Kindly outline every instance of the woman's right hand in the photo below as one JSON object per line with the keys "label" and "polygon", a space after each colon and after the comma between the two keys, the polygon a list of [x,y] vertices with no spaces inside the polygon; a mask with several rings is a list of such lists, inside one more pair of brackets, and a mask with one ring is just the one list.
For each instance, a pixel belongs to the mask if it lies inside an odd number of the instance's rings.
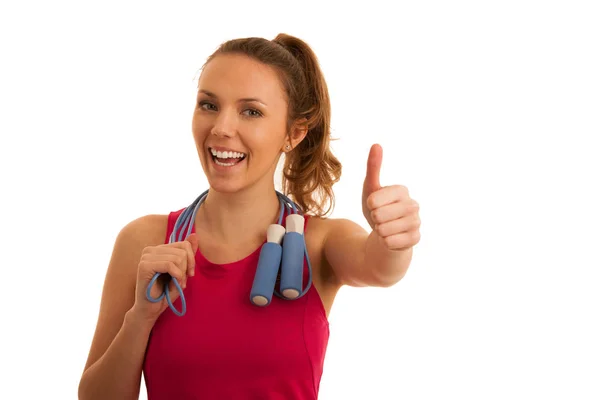
{"label": "woman's right hand", "polygon": [[[187,278],[193,276],[195,272],[195,255],[198,248],[198,243],[195,232],[187,237],[185,241],[146,247],[143,251],[138,265],[135,298],[135,303],[131,311],[137,319],[153,324],[168,306],[166,296],[159,302],[150,302],[146,296],[148,285],[156,273],[164,273],[173,277],[168,284],[171,301],[174,302],[180,295],[172,279],[176,279],[183,290],[187,285]],[[163,293],[167,275],[162,275],[154,283],[150,293],[153,298],[157,298]]]}

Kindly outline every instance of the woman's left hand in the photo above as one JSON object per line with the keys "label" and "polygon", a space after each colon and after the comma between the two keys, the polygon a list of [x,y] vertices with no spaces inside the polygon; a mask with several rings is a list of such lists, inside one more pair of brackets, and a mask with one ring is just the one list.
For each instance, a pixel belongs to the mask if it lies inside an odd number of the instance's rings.
{"label": "woman's left hand", "polygon": [[411,199],[407,187],[400,185],[396,185],[381,187],[379,180],[383,151],[380,145],[376,144],[371,147],[367,165],[367,171],[363,187],[362,202],[363,213],[371,227],[381,239],[386,247],[390,250],[398,251],[410,249],[420,241],[420,228],[419,205],[415,200]]}

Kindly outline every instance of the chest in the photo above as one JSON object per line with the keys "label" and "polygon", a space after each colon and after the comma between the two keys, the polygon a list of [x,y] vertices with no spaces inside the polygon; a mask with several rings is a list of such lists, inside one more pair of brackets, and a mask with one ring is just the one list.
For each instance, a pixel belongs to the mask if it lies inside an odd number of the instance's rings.
{"label": "chest", "polygon": [[178,317],[166,310],[154,326],[147,351],[145,368],[155,382],[170,379],[210,387],[226,377],[229,382],[265,382],[271,379],[281,382],[300,382],[307,387],[312,387],[315,381],[319,379],[329,335],[329,328],[315,289],[311,288],[302,299],[287,301],[274,297],[269,307],[258,307],[251,304],[248,296],[254,270],[251,262],[258,258],[254,255],[245,262],[237,265],[235,270],[205,262],[198,266],[197,274],[189,280],[185,293],[188,311],[184,317]]}

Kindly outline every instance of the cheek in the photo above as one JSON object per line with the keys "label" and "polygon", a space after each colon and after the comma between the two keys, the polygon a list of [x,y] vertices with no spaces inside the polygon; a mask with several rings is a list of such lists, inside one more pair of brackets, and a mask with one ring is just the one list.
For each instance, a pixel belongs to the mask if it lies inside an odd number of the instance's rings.
{"label": "cheek", "polygon": [[256,144],[265,152],[275,154],[281,150],[286,136],[285,129],[285,125],[278,121],[276,122],[271,122],[257,126],[251,136]]}
{"label": "cheek", "polygon": [[281,140],[273,135],[262,135],[264,136],[254,137],[246,141],[246,143],[251,151],[255,161],[267,167],[270,167],[272,163],[277,161],[278,157],[280,157],[280,152],[282,147],[280,142]]}
{"label": "cheek", "polygon": [[192,123],[192,134],[197,146],[199,147],[203,146],[203,143],[210,134],[210,128],[205,122],[194,120]]}
{"label": "cheek", "polygon": [[272,152],[278,145],[279,138],[275,135],[272,129],[269,129],[269,126],[264,126],[256,125],[258,126],[248,127],[240,132],[240,138],[243,144],[253,153],[257,155],[259,153],[264,156]]}

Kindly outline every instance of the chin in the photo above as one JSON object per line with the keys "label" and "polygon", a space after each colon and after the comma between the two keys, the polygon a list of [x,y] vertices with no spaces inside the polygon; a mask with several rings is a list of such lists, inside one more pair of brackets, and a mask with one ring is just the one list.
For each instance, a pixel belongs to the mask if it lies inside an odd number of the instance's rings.
{"label": "chin", "polygon": [[247,187],[247,184],[244,183],[237,180],[226,179],[215,177],[209,177],[208,180],[210,187],[210,189],[216,192],[227,194],[231,194],[239,192]]}

